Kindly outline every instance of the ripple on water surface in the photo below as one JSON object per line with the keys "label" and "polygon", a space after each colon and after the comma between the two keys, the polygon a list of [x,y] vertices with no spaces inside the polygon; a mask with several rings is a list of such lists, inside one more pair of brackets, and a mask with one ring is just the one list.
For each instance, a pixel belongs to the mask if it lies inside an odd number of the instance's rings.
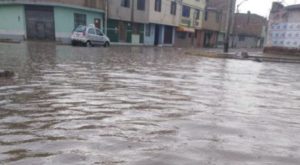
{"label": "ripple on water surface", "polygon": [[77,48],[65,46],[56,46],[50,43],[39,43],[30,42],[18,45],[18,49],[11,49],[11,45],[1,44],[0,66],[7,70],[12,68],[18,73],[17,77],[7,80],[0,79],[0,164],[152,164],[168,164],[172,165],[193,164],[229,164],[233,165],[246,164],[299,164],[300,160],[300,83],[299,66],[294,64],[260,63],[245,61],[211,59],[184,55],[182,50],[167,48],[138,48],[116,47],[108,49],[96,48]]}

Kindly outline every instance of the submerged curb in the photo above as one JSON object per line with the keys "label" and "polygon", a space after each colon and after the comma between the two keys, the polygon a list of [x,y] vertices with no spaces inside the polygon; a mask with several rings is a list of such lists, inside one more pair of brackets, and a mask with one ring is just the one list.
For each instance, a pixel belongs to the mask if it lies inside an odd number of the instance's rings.
{"label": "submerged curb", "polygon": [[15,73],[11,71],[1,70],[0,71],[0,78],[10,78],[15,76]]}
{"label": "submerged curb", "polygon": [[299,59],[295,59],[280,57],[273,57],[261,56],[249,55],[248,53],[242,52],[237,54],[235,53],[226,53],[208,52],[185,52],[186,55],[192,55],[204,57],[215,58],[230,59],[245,60],[249,60],[259,62],[269,62],[288,63],[299,63],[300,65],[300,56]]}

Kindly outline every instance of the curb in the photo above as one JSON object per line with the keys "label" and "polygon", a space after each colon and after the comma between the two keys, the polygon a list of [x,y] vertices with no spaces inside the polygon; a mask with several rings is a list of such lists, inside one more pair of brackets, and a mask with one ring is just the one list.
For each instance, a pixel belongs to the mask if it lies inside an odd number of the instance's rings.
{"label": "curb", "polygon": [[271,57],[261,56],[249,55],[244,57],[237,54],[231,53],[219,53],[205,52],[195,53],[189,52],[185,52],[186,55],[192,55],[204,57],[213,58],[231,59],[242,60],[248,60],[258,62],[269,62],[286,63],[293,63],[300,64],[300,56],[299,59],[295,59],[279,57]]}

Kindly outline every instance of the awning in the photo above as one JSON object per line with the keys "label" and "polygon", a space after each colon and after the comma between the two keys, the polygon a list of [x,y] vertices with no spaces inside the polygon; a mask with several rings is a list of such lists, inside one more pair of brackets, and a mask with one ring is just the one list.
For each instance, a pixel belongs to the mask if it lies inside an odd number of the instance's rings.
{"label": "awning", "polygon": [[193,28],[186,27],[180,26],[179,28],[178,26],[176,30],[179,32],[184,32],[195,33],[195,29]]}

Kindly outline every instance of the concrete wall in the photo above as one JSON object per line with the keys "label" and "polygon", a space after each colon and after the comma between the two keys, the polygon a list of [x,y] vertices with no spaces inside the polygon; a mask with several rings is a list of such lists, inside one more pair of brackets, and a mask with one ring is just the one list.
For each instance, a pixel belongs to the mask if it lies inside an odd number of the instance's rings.
{"label": "concrete wall", "polygon": [[260,38],[248,36],[244,36],[244,40],[241,41],[239,38],[239,36],[233,36],[235,37],[231,37],[230,42],[231,46],[234,48],[256,48],[260,47],[260,42],[259,44]]}
{"label": "concrete wall", "polygon": [[144,11],[140,10],[137,10],[137,2],[136,0],[133,2],[135,2],[133,6],[134,6],[134,10],[132,13],[132,0],[130,1],[130,5],[127,9],[127,7],[122,7],[121,5],[121,1],[119,0],[109,0],[109,12],[108,16],[110,19],[127,21],[131,21],[132,17],[131,17],[133,12],[133,19],[134,22],[143,23],[147,22],[148,13],[147,15],[147,13],[149,9],[148,8],[150,1],[148,0],[146,0],[145,9]]}
{"label": "concrete wall", "polygon": [[[117,21],[125,21],[129,23],[132,21],[136,23],[140,23],[145,24],[150,24],[150,35],[148,36],[145,35],[146,30],[143,31],[144,34],[143,39],[143,43],[146,45],[154,45],[155,35],[155,24],[160,24],[159,45],[164,44],[164,25],[169,25],[174,27],[179,25],[179,16],[181,15],[180,4],[177,3],[176,15],[171,14],[171,0],[162,0],[162,4],[160,12],[154,10],[155,2],[154,0],[145,0],[145,10],[137,10],[137,0],[131,1],[129,7],[125,7],[121,6],[121,0],[109,0],[109,12],[108,16],[111,21],[108,28],[109,35],[113,37],[115,42],[118,42],[118,25]],[[173,41],[174,43],[175,28],[173,28]],[[131,3],[134,2],[134,4]],[[132,9],[133,6],[133,11]]]}
{"label": "concrete wall", "polygon": [[[185,5],[191,7],[190,14],[190,18],[182,17],[182,8],[179,9],[181,9],[179,15],[180,13],[180,25],[187,26],[187,24],[185,24],[186,20],[189,20],[190,22],[190,26],[195,28],[198,29],[202,28],[202,21],[204,17],[205,14],[206,0],[183,0],[183,5]],[[197,21],[195,18],[195,15],[196,9],[200,10],[200,17]]]}
{"label": "concrete wall", "polygon": [[207,16],[207,20],[203,19],[203,29],[205,29],[213,31],[218,31],[222,30],[220,29],[222,21],[221,17],[217,11],[213,10],[207,10],[208,15]]}
{"label": "concrete wall", "polygon": [[174,26],[178,26],[181,13],[181,8],[179,4],[177,2],[177,6],[176,15],[173,15],[170,13],[171,9],[171,1],[169,0],[162,0],[162,3],[161,12],[158,12],[154,10],[155,8],[155,1],[153,0],[148,0],[148,5],[149,3],[148,9],[149,7],[148,16],[148,22],[156,24],[160,24]]}
{"label": "concrete wall", "polygon": [[103,29],[104,15],[103,13],[83,10],[70,8],[60,7],[54,7],[54,14],[55,26],[55,30],[56,40],[60,42],[67,43],[71,42],[70,41],[69,39],[71,34],[75,27],[74,26],[74,14],[77,13],[81,14],[85,14],[87,18],[87,25],[92,24],[94,24],[94,19],[97,18],[101,20],[101,29]]}
{"label": "concrete wall", "polygon": [[229,0],[209,0],[207,4],[207,7],[216,8],[221,14],[221,23],[220,32],[223,33],[226,31],[226,25],[227,15],[227,11],[229,3]]}
{"label": "concrete wall", "polygon": [[134,10],[132,13],[132,0],[130,2],[130,7],[122,7],[121,5],[121,1],[119,0],[109,0],[109,12],[108,16],[110,19],[127,21],[131,21],[131,16],[133,12],[133,14],[134,22],[143,23],[147,23],[162,24],[166,25],[177,26],[179,23],[179,17],[181,14],[181,8],[179,4],[177,2],[177,6],[176,15],[172,15],[170,12],[171,8],[171,1],[169,0],[162,0],[162,8],[161,12],[158,12],[154,10],[155,1],[153,0],[146,0],[145,3],[145,10],[137,10],[137,2],[138,1],[134,0]]}
{"label": "concrete wall", "polygon": [[[176,32],[175,37],[175,42],[174,46],[179,47],[192,47],[194,46],[196,42],[196,38],[194,38],[194,33],[178,32]],[[182,35],[186,35],[185,36],[183,39]]]}
{"label": "concrete wall", "polygon": [[25,21],[25,16],[24,7],[21,5],[1,5],[0,8],[0,21],[1,19],[0,28],[0,40],[9,40],[18,42],[19,41],[23,40],[26,34]]}

